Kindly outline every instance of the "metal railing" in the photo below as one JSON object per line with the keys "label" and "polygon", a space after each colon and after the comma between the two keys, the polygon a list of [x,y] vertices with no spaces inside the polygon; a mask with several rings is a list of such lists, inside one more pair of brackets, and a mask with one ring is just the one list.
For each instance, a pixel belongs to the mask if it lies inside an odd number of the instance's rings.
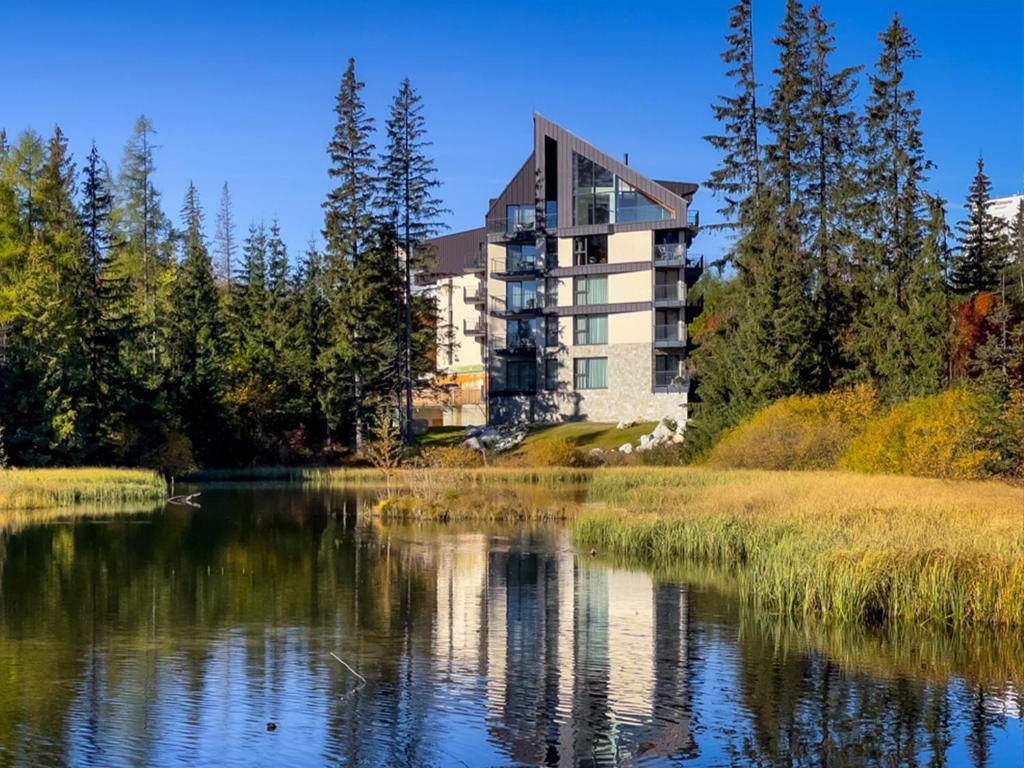
{"label": "metal railing", "polygon": [[654,295],[655,301],[681,301],[681,294],[680,285],[677,283],[669,283],[667,284],[656,284],[654,288]]}
{"label": "metal railing", "polygon": [[469,336],[485,336],[487,333],[486,323],[481,319],[471,324],[466,320],[463,321],[463,334]]}
{"label": "metal railing", "polygon": [[471,291],[468,287],[464,288],[463,293],[463,299],[465,303],[478,304],[486,303],[487,296],[486,289],[482,286],[478,286]]}

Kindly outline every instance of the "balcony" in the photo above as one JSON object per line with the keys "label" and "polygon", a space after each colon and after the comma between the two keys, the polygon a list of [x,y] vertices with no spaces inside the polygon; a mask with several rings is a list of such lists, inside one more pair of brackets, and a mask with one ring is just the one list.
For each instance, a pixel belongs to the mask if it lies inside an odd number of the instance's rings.
{"label": "balcony", "polygon": [[487,325],[483,318],[480,318],[471,323],[468,321],[464,320],[463,325],[463,335],[479,338],[484,338],[487,334]]}
{"label": "balcony", "polygon": [[704,297],[702,295],[694,299],[688,300],[685,309],[685,318],[686,322],[691,322],[703,313],[704,307]]}
{"label": "balcony", "polygon": [[536,207],[532,204],[506,206],[507,217],[502,217],[487,219],[487,236],[496,236],[506,238],[530,234],[536,231],[538,227]]}
{"label": "balcony", "polygon": [[687,207],[686,221],[687,227],[695,229],[700,227],[700,211],[688,208]]}
{"label": "balcony", "polygon": [[688,286],[693,286],[702,275],[705,267],[704,255],[700,254],[695,254],[685,259],[685,279]]}
{"label": "balcony", "polygon": [[685,323],[679,322],[663,324],[654,325],[654,338],[655,346],[661,348],[685,347],[687,338]]}
{"label": "balcony", "polygon": [[487,264],[486,257],[483,253],[475,253],[465,259],[464,273],[472,274],[485,273]]}
{"label": "balcony", "polygon": [[479,284],[472,292],[469,288],[464,288],[463,295],[463,299],[466,304],[472,304],[476,306],[482,306],[486,304],[487,300],[487,295],[485,287]]}
{"label": "balcony", "polygon": [[654,302],[656,306],[669,306],[681,304],[684,300],[685,292],[682,285],[676,281],[671,283],[656,284],[654,288]]}
{"label": "balcony", "polygon": [[532,335],[521,335],[509,337],[503,335],[493,338],[491,346],[491,351],[499,355],[514,356],[531,356],[536,354],[537,344],[536,338]]}
{"label": "balcony", "polygon": [[490,314],[495,317],[535,316],[540,314],[543,304],[540,294],[530,294],[510,302],[501,297],[495,296],[490,297],[489,306]]}
{"label": "balcony", "polygon": [[655,266],[677,267],[685,265],[686,259],[686,246],[682,243],[668,243],[664,244],[655,244],[654,249],[654,258]]}
{"label": "balcony", "polygon": [[519,258],[507,256],[492,258],[490,269],[492,277],[496,279],[505,279],[526,276],[537,276],[543,272],[543,264],[540,257],[528,258]]}
{"label": "balcony", "polygon": [[674,370],[655,370],[654,375],[654,390],[662,392],[685,392],[688,387],[688,375],[680,363],[678,368]]}

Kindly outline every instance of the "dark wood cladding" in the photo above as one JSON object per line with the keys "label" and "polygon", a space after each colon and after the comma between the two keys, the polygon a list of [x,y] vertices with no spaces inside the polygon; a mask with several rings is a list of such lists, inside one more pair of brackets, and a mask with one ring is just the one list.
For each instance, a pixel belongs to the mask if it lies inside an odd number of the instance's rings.
{"label": "dark wood cladding", "polygon": [[438,279],[463,274],[476,259],[483,265],[486,257],[486,229],[481,227],[474,229],[442,236],[428,240],[423,245],[432,251],[427,257],[428,267],[417,280],[422,284],[434,282]]}
{"label": "dark wood cladding", "polygon": [[624,302],[600,304],[565,306],[546,307],[542,310],[545,315],[570,316],[627,313],[633,312],[648,311],[652,309],[652,302],[647,301],[639,302]]}
{"label": "dark wood cladding", "polygon": [[584,275],[606,275],[645,271],[652,270],[652,261],[644,261],[620,263],[579,265],[570,267],[559,267],[548,270],[546,274],[552,277],[568,277]]}
{"label": "dark wood cladding", "polygon": [[537,198],[536,185],[535,154],[531,153],[523,165],[508,184],[498,197],[491,201],[487,215],[487,219],[504,219],[506,215],[506,205],[534,204]]}

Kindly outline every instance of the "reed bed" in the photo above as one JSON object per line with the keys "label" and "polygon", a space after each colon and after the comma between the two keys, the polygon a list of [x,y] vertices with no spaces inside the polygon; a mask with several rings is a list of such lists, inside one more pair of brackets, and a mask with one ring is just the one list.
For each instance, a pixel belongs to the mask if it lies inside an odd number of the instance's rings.
{"label": "reed bed", "polygon": [[165,482],[157,472],[137,469],[82,468],[60,469],[16,469],[0,470],[0,510],[20,510],[69,507],[80,504],[135,504],[160,501],[166,498],[167,492]]}
{"label": "reed bed", "polygon": [[683,559],[735,569],[743,595],[771,612],[788,615],[813,615],[829,620],[873,623],[888,622],[953,626],[1024,626],[1024,489],[997,482],[961,482],[829,472],[716,471],[686,469],[612,470],[595,473],[587,497],[601,505],[575,518],[574,527],[579,544],[662,565]]}

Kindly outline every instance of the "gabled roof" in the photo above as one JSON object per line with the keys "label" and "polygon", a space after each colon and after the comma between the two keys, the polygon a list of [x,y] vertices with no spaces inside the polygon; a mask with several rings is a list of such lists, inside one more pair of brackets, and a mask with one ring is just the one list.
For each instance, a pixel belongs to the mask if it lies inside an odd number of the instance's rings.
{"label": "gabled roof", "polygon": [[429,266],[417,276],[417,284],[428,284],[447,277],[464,274],[466,268],[476,260],[484,259],[487,230],[483,227],[473,229],[433,238],[424,243],[432,252],[429,257]]}

